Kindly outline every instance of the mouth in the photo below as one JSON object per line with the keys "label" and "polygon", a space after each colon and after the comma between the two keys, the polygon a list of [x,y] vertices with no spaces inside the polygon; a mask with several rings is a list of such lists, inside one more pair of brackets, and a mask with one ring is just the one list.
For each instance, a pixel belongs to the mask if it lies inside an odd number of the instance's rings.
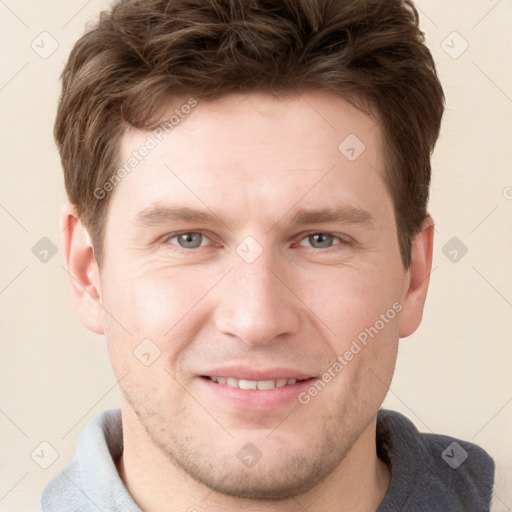
{"label": "mouth", "polygon": [[297,400],[298,395],[309,387],[315,379],[299,372],[287,370],[277,371],[256,371],[248,369],[227,371],[217,370],[213,375],[200,375],[198,380],[202,385],[204,391],[207,395],[209,400],[213,400],[235,414],[239,411],[250,412],[269,412],[293,405]]}
{"label": "mouth", "polygon": [[254,380],[240,379],[233,377],[222,377],[204,376],[202,377],[214,383],[244,390],[271,390],[277,388],[282,388],[295,385],[307,381],[311,380],[311,378],[302,379],[296,378],[285,378],[261,380]]}

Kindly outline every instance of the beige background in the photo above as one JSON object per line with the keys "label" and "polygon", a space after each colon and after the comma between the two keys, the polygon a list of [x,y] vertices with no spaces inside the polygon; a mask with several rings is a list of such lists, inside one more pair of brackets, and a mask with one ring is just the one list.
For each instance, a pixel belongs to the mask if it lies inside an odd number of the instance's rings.
{"label": "beige background", "polygon": [[[423,29],[436,60],[447,97],[447,112],[434,160],[431,212],[438,226],[430,294],[422,327],[410,338],[402,341],[396,374],[385,406],[406,413],[421,430],[438,432],[477,442],[493,455],[499,468],[495,511],[512,510],[512,252],[512,0],[419,0]],[[110,2],[95,0],[61,0],[50,2],[0,0],[0,31],[2,58],[0,69],[1,155],[0,221],[2,237],[2,264],[0,272],[1,351],[0,440],[1,444],[0,511],[35,511],[42,488],[73,456],[78,434],[93,414],[118,405],[118,390],[108,362],[103,339],[84,330],[71,309],[61,252],[43,263],[33,254],[32,248],[43,236],[59,244],[58,213],[65,197],[59,159],[51,135],[59,88],[58,77],[72,45],[89,21]],[[455,236],[467,247],[468,253],[453,263],[442,249]],[[48,441],[59,457],[45,470],[37,463],[52,463],[50,447],[39,444]],[[53,37],[59,48],[48,57]]]}

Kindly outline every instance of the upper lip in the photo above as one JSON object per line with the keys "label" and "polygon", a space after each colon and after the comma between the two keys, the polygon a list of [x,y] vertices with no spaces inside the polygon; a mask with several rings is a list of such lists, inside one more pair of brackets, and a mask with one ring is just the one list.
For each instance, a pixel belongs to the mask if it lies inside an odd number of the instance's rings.
{"label": "upper lip", "polygon": [[201,376],[208,377],[231,377],[240,380],[247,380],[260,381],[267,380],[290,379],[305,380],[311,378],[313,376],[302,371],[295,369],[283,367],[277,367],[257,368],[245,366],[227,366],[229,367],[216,368],[202,372],[201,371]]}

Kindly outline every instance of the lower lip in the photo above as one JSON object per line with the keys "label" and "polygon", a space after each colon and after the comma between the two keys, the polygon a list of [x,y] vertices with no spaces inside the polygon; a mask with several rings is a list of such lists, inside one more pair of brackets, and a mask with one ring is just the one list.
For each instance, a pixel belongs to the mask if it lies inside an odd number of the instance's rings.
{"label": "lower lip", "polygon": [[198,379],[206,389],[217,397],[223,400],[229,402],[236,407],[245,408],[252,410],[268,410],[282,407],[292,402],[298,402],[298,395],[310,386],[313,378],[298,382],[296,384],[265,390],[246,390],[239,388],[217,383],[207,378],[202,377]]}

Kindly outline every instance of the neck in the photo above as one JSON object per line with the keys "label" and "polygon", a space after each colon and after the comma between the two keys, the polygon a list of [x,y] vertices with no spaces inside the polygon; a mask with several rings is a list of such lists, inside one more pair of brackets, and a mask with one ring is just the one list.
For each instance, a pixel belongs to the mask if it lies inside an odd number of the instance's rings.
{"label": "neck", "polygon": [[315,488],[301,495],[279,501],[253,501],[219,494],[194,480],[171,462],[151,441],[144,430],[139,424],[135,415],[131,416],[129,411],[123,409],[123,431],[124,451],[117,463],[119,474],[134,500],[144,512],[206,512],[210,511],[237,512],[242,509],[248,512],[289,512],[296,511],[298,502],[304,510],[321,510],[325,512],[375,512],[386,494],[390,481],[390,471],[386,464],[377,456],[375,439],[376,417],[366,428],[336,469]]}

